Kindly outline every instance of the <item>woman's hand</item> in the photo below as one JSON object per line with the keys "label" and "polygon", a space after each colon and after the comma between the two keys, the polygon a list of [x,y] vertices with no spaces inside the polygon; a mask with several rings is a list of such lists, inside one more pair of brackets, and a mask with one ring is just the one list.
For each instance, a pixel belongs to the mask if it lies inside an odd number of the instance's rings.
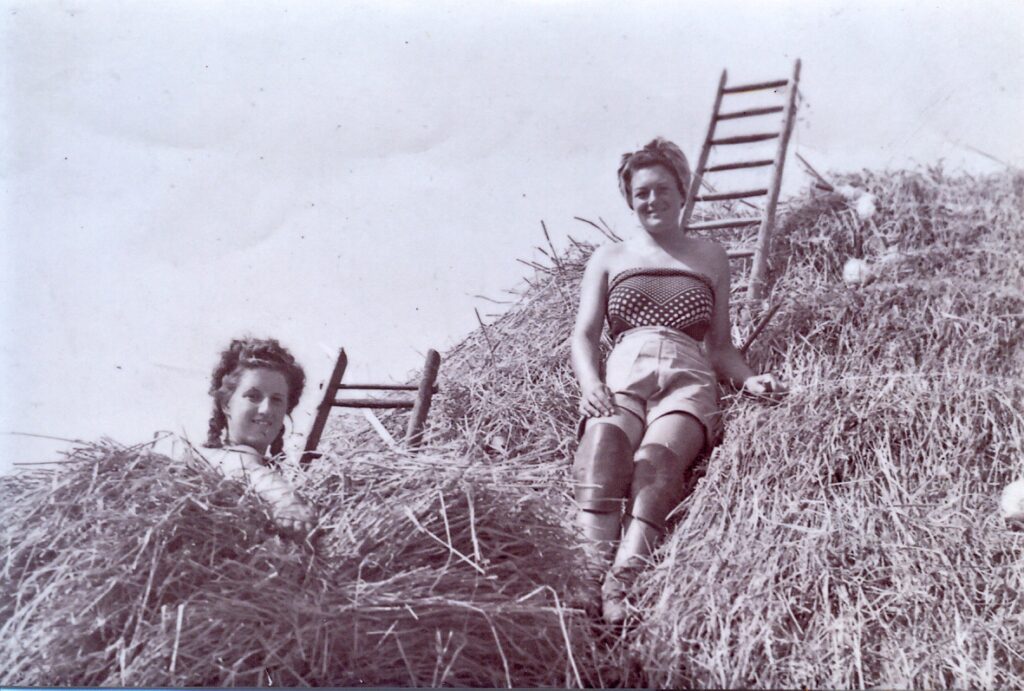
{"label": "woman's hand", "polygon": [[271,502],[273,511],[272,512],[275,523],[284,530],[304,534],[311,532],[314,526],[315,515],[311,507],[304,502],[292,492],[290,495],[282,495]]}
{"label": "woman's hand", "polygon": [[279,471],[260,466],[248,474],[249,481],[258,494],[270,505],[272,517],[276,525],[286,531],[308,535],[315,525],[315,512],[298,494],[293,486]]}
{"label": "woman's hand", "polygon": [[756,397],[764,397],[773,398],[781,396],[788,392],[788,388],[778,379],[773,374],[767,373],[766,374],[756,375],[748,377],[743,381],[742,391]]}
{"label": "woman's hand", "polygon": [[610,389],[601,380],[581,387],[581,399],[579,408],[581,413],[587,417],[605,417],[614,415],[615,411],[613,395]]}

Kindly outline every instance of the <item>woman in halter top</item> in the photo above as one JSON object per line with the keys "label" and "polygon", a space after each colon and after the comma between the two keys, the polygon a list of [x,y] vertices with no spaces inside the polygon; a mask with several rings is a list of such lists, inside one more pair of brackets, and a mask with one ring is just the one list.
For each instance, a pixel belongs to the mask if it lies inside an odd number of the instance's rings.
{"label": "woman in halter top", "polygon": [[[711,449],[721,433],[717,380],[729,381],[755,394],[781,393],[784,389],[771,374],[755,374],[731,342],[729,318],[730,270],[725,250],[719,243],[690,236],[679,226],[691,175],[685,156],[675,144],[657,137],[640,151],[624,155],[618,174],[621,191],[644,231],[631,240],[599,247],[590,258],[582,280],[579,311],[572,339],[572,364],[581,388],[582,435],[573,468],[579,523],[593,562],[604,575],[601,588],[602,616],[611,625],[625,621],[625,593],[664,529],[666,516],[682,500],[687,470],[701,454]],[[606,319],[614,345],[601,376],[599,342]]]}

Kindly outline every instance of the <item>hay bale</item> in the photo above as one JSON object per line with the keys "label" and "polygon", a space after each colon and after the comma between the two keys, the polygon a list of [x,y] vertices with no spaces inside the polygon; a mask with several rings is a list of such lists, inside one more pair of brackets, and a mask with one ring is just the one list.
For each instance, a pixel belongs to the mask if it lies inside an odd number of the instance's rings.
{"label": "hay bale", "polygon": [[[788,262],[773,291],[786,303],[751,352],[754,359],[785,371],[794,387],[788,399],[770,408],[737,399],[727,412],[727,438],[708,463],[706,474],[680,512],[678,524],[641,586],[642,635],[636,649],[652,685],[664,686],[775,687],[1018,687],[1024,684],[1024,635],[1019,606],[1024,597],[1024,540],[1006,530],[996,508],[999,488],[1020,474],[1024,465],[1021,364],[1024,182],[1022,175],[951,179],[934,172],[860,178],[884,203],[879,215],[866,224],[853,221],[850,211],[827,211],[788,228],[774,259]],[[900,253],[874,284],[851,291],[840,283],[843,258],[859,251],[875,257],[893,246]]]}
{"label": "hay bale", "polygon": [[277,536],[265,506],[239,483],[149,452],[108,443],[76,449],[65,469],[4,479],[3,537],[5,560],[1,581],[0,683],[26,685],[220,686],[225,685],[579,685],[567,613],[558,595],[572,578],[575,544],[545,501],[517,483],[512,472],[437,456],[420,456],[404,467],[389,458],[364,453],[337,475],[324,464],[310,489],[322,508],[323,537],[316,548]]}

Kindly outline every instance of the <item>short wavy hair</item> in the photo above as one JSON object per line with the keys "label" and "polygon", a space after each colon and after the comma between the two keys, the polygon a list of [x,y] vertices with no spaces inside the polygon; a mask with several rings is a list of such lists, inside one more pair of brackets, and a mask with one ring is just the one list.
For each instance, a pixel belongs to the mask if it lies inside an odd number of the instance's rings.
{"label": "short wavy hair", "polygon": [[[226,441],[227,420],[223,407],[234,393],[243,372],[248,369],[266,369],[279,372],[284,376],[288,387],[287,413],[291,413],[299,402],[305,386],[305,373],[290,352],[275,339],[259,339],[248,337],[233,340],[220,356],[220,360],[212,373],[209,393],[214,399],[213,410],[209,423],[206,448],[222,448]],[[283,450],[284,429],[270,445],[271,456],[279,453]]]}
{"label": "short wavy hair", "polygon": [[687,199],[691,182],[691,170],[685,155],[677,145],[670,141],[657,136],[640,150],[623,154],[618,172],[619,188],[631,210],[633,209],[632,192],[632,176],[638,170],[658,165],[663,166],[671,172],[684,201]]}

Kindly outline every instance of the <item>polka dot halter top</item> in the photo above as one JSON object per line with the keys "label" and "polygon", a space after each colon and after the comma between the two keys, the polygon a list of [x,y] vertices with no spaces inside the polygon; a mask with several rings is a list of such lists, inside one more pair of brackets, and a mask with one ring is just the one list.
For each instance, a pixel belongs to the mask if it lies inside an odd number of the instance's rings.
{"label": "polka dot halter top", "polygon": [[714,303],[714,293],[711,281],[705,276],[681,269],[651,269],[639,268],[624,271],[616,275],[610,282],[607,299],[607,316],[612,339],[630,329],[645,326],[662,326],[679,330],[697,340],[702,340],[709,327]]}

